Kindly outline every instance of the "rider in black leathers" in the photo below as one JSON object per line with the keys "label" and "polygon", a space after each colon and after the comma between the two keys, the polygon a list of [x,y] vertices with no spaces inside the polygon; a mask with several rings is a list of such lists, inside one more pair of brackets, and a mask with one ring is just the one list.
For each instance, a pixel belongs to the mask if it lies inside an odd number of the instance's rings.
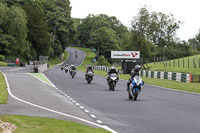
{"label": "rider in black leathers", "polygon": [[108,74],[107,78],[107,82],[108,81],[112,73],[118,74],[117,75],[117,82],[119,79],[118,75],[119,77],[119,75],[115,67],[111,67],[107,74]]}

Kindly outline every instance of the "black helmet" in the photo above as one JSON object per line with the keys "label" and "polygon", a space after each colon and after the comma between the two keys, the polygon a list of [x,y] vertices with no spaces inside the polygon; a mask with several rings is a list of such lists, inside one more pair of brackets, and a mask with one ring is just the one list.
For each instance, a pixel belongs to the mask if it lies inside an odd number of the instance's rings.
{"label": "black helmet", "polygon": [[114,70],[115,70],[117,69],[113,66],[109,69]]}
{"label": "black helmet", "polygon": [[140,72],[138,71],[142,68],[141,67],[140,65],[136,65],[135,67],[135,71],[138,72]]}
{"label": "black helmet", "polygon": [[90,65],[89,64],[88,69],[92,69],[92,66]]}

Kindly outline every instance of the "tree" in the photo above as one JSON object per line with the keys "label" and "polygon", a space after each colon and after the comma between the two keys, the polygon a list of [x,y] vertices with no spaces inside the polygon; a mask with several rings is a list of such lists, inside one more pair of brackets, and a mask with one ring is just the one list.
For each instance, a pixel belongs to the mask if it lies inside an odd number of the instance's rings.
{"label": "tree", "polygon": [[[53,39],[52,37],[53,43],[56,43],[57,42],[59,46],[61,44],[62,47],[61,52],[63,52],[67,46],[71,43],[74,37],[73,22],[71,18],[71,9],[69,0],[59,0],[55,1],[53,0],[49,0],[45,2],[44,1],[45,12],[48,24],[50,28],[50,32],[52,33]],[[53,44],[55,45],[57,44]]]}
{"label": "tree", "polygon": [[120,50],[119,43],[117,39],[116,38],[115,31],[112,30],[112,29],[105,27],[101,27],[103,28],[99,28],[90,34],[90,37],[88,43],[90,46],[94,46],[95,47],[99,50],[99,54],[102,55],[103,55],[106,50]]}
{"label": "tree", "polygon": [[126,27],[115,17],[110,17],[104,14],[96,15],[91,14],[86,17],[86,18],[82,20],[77,29],[77,33],[78,39],[82,45],[89,46],[91,45],[88,42],[90,38],[90,34],[98,29],[102,28],[103,27],[107,27],[105,28],[112,29],[115,33],[115,39],[118,40],[118,46],[119,44],[121,48],[122,47],[124,42],[127,40],[125,35],[128,31]]}
{"label": "tree", "polygon": [[0,3],[0,52],[5,55],[19,56],[23,57],[24,56],[28,58],[30,58],[30,43],[26,40],[27,38],[27,31],[28,33],[27,24],[26,15],[24,11],[20,8],[19,7],[11,6],[10,8],[5,5],[7,4],[4,4]]}
{"label": "tree", "polygon": [[28,35],[28,39],[32,44],[31,48],[37,53],[32,53],[33,55],[37,55],[33,58],[37,58],[41,55],[46,55],[46,56],[50,55],[50,46],[51,48],[50,39],[50,34],[48,30],[48,26],[46,22],[45,21],[45,17],[40,10],[36,7],[32,7],[31,5],[26,5],[28,6],[23,6],[23,8],[26,12],[28,19],[28,27],[29,31]]}

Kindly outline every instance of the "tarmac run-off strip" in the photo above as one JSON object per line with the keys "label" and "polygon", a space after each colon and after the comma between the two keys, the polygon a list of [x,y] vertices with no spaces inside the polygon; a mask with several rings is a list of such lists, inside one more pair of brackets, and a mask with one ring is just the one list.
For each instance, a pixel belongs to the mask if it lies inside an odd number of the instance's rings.
{"label": "tarmac run-off strip", "polygon": [[[13,95],[9,86],[9,85],[6,74],[2,72],[5,78],[6,83],[7,85],[7,89],[10,96],[17,100],[27,104],[44,110],[55,113],[61,115],[74,119],[90,124],[104,129],[113,133],[117,133],[119,132],[115,131],[107,126],[102,124],[104,123],[100,120],[94,118],[96,118],[96,116],[92,114],[90,114],[89,115],[89,110],[87,110],[82,106],[74,100],[70,96],[59,89],[49,80],[49,81],[53,84],[49,86],[54,87],[55,87],[55,88],[58,92],[66,97],[73,103],[85,112],[88,113],[88,115],[92,118],[96,120],[97,123],[92,122],[78,117],[74,116],[64,113],[54,110],[41,106],[37,105],[32,103],[19,98]],[[40,80],[41,81],[45,83],[44,81]],[[35,75],[34,77],[36,78]],[[45,77],[48,79],[46,76]]]}

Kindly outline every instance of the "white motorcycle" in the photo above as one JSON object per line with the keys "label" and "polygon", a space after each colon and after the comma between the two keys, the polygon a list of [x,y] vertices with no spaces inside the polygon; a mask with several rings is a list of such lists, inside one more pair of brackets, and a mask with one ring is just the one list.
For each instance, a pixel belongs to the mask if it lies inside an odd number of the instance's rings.
{"label": "white motorcycle", "polygon": [[118,75],[115,73],[113,73],[109,76],[108,81],[109,82],[107,82],[110,90],[113,91],[114,91],[118,80]]}

